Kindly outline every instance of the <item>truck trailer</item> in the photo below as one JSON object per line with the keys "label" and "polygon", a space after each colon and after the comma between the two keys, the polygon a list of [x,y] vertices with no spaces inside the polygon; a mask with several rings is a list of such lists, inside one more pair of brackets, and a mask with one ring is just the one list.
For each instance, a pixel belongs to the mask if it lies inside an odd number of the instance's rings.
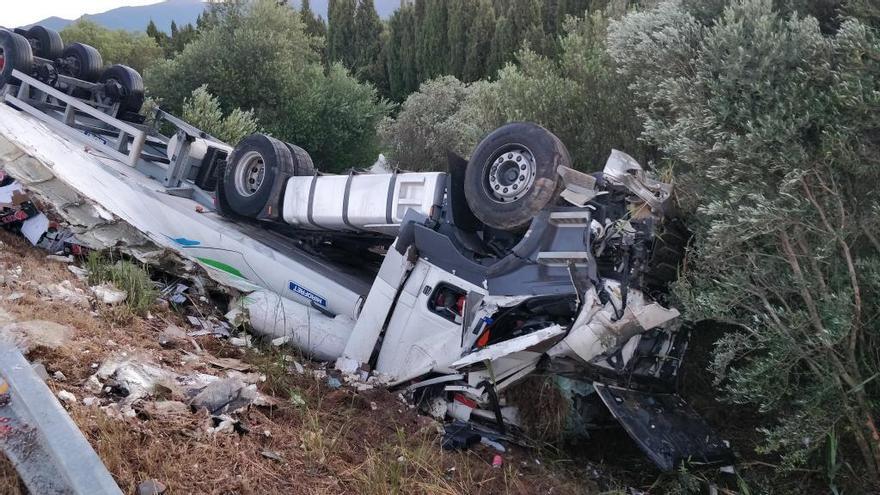
{"label": "truck trailer", "polygon": [[372,380],[406,393],[426,413],[494,439],[520,440],[526,437],[517,409],[505,393],[529,377],[538,375],[569,384],[569,417],[588,427],[616,419],[660,470],[674,470],[683,463],[723,465],[733,462],[729,447],[675,391],[689,336],[669,298],[690,235],[672,205],[672,185],[659,181],[628,154],[613,149],[603,169],[590,174],[575,170],[564,144],[547,129],[529,122],[512,122],[489,133],[466,159],[450,152],[441,172],[354,170],[341,176],[317,171],[306,150],[261,133],[230,145],[160,109],[140,117],[144,87],[137,72],[121,66],[101,67],[91,47],[63,47],[58,33],[39,27],[24,31],[1,30],[0,157],[7,161],[6,172],[39,191],[41,174],[63,181],[91,202],[142,233],[153,242],[199,264],[214,279],[241,292],[254,332],[291,344],[356,381]]}

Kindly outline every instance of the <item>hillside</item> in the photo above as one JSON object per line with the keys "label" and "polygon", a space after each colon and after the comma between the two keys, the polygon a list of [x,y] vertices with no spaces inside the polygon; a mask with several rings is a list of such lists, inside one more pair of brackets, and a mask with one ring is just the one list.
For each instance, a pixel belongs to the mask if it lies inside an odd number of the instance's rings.
{"label": "hillside", "polygon": [[[129,31],[143,31],[150,20],[154,21],[158,28],[166,32],[170,32],[171,21],[175,21],[179,25],[194,23],[204,8],[204,2],[200,0],[166,0],[166,1],[144,6],[124,7],[113,9],[103,13],[83,16],[105,27],[112,29],[123,29]],[[400,6],[400,0],[375,0],[376,9],[380,17],[387,18]],[[56,30],[60,30],[75,21],[54,16],[34,23]],[[312,10],[326,21],[328,14],[329,0],[312,0],[311,5]],[[302,0],[291,0],[298,9]]]}
{"label": "hillside", "polygon": [[[154,4],[142,6],[116,8],[103,13],[82,16],[110,29],[121,29],[129,31],[143,31],[152,18],[159,29],[169,32],[172,20],[181,25],[189,23],[194,23],[204,8],[203,0],[166,0],[166,1]],[[58,30],[63,28],[75,20],[52,17],[34,23]]]}

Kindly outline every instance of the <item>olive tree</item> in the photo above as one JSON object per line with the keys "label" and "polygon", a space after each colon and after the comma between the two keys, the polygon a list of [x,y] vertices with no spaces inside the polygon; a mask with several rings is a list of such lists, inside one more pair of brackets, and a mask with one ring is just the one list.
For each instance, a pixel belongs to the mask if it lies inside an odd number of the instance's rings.
{"label": "olive tree", "polygon": [[841,445],[835,457],[855,467],[850,473],[875,487],[880,480],[880,443],[877,430],[880,323],[880,202],[875,186],[880,180],[880,43],[877,33],[855,20],[844,21],[834,35],[823,34],[817,19],[775,12],[771,0],[739,0],[728,7],[710,25],[702,23],[673,0],[613,23],[609,38],[609,50],[632,85],[644,123],[644,138],[657,145],[674,164],[693,208],[696,241],[677,291],[692,318],[726,319],[743,329],[719,340],[713,368],[730,401],[753,405],[766,414],[764,450],[781,453],[784,467],[793,468],[816,459],[822,447]]}
{"label": "olive tree", "polygon": [[189,123],[220,139],[232,144],[236,144],[245,137],[257,131],[258,125],[252,110],[245,111],[236,108],[224,116],[219,100],[208,91],[208,85],[203,85],[193,91],[192,96],[184,101],[182,113],[183,119]]}
{"label": "olive tree", "polygon": [[231,2],[211,11],[211,20],[200,35],[173,58],[154,65],[146,73],[147,91],[174,111],[179,111],[184,101],[197,88],[207,83],[227,113],[236,108],[251,109],[265,130],[279,138],[296,143],[308,151],[321,169],[332,171],[372,163],[377,155],[376,124],[388,112],[388,105],[378,97],[373,87],[359,83],[342,68],[324,69],[321,63],[319,40],[305,33],[299,14],[287,5],[271,0],[257,0],[253,2]]}

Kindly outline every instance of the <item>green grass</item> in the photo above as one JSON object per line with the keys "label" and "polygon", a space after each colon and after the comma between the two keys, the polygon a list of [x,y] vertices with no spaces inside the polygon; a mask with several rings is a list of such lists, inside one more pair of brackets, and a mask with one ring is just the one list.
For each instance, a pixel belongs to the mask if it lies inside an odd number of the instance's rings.
{"label": "green grass", "polygon": [[114,261],[112,257],[104,256],[97,252],[91,252],[86,260],[86,267],[88,271],[88,281],[90,285],[96,285],[104,283],[110,283],[118,289],[125,291],[128,296],[125,301],[125,305],[135,314],[144,315],[154,304],[156,299],[159,295],[152,280],[148,269],[145,265],[122,259]]}

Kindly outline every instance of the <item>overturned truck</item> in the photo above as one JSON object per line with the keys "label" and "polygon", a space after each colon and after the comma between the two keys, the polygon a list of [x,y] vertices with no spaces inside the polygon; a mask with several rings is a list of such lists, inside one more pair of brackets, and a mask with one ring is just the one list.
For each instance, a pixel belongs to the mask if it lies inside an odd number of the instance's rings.
{"label": "overturned truck", "polygon": [[[579,383],[577,397],[571,397],[571,412],[589,427],[604,415],[616,419],[658,467],[670,471],[682,463],[726,464],[732,461],[729,448],[674,391],[689,337],[667,297],[688,241],[688,231],[670,208],[671,186],[655,179],[627,154],[613,150],[603,170],[590,175],[575,170],[563,142],[546,129],[532,123],[511,123],[493,131],[477,147],[468,160],[450,153],[445,172],[353,171],[346,175],[325,175],[316,170],[306,150],[258,133],[233,147],[158,109],[147,121],[138,115],[144,92],[138,75],[128,68],[101,69],[87,48],[60,49],[60,37],[41,28],[25,32],[0,31],[3,58],[0,156],[12,157],[6,172],[31,178],[45,172],[136,229],[160,247],[172,249],[203,266],[213,278],[246,294],[242,300],[255,331],[287,342],[357,380],[369,379],[406,390],[425,412],[454,421],[490,438],[517,440],[523,431],[518,413],[504,394],[524,379],[539,374]],[[94,82],[78,79],[85,58]],[[51,58],[35,57],[31,51],[45,52],[49,42]],[[39,193],[39,180],[26,183]]]}

